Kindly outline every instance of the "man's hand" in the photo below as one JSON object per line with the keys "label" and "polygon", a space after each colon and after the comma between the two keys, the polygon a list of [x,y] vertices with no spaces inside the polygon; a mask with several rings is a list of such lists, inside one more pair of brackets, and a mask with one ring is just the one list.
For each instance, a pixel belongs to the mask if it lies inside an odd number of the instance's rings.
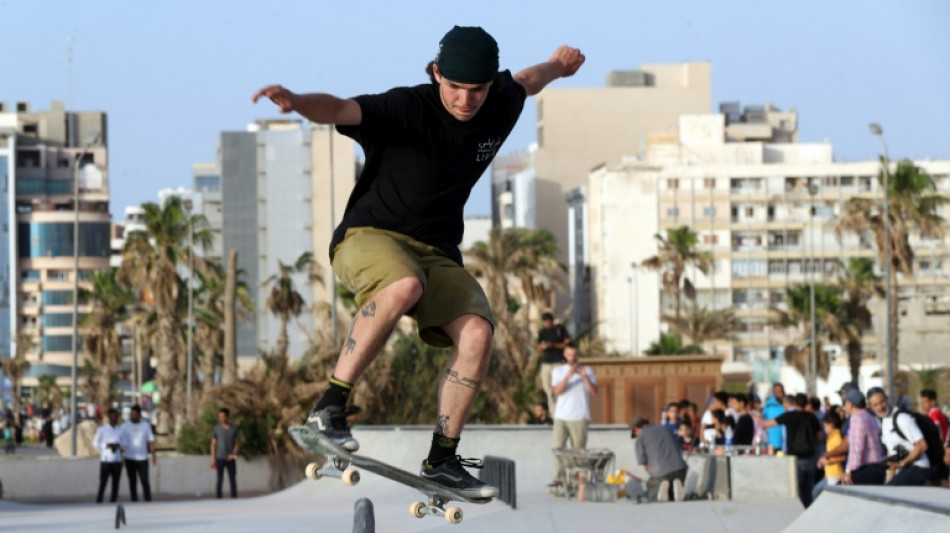
{"label": "man's hand", "polygon": [[839,481],[840,484],[845,485],[852,485],[853,483],[851,478],[851,474],[849,472],[845,472],[841,477]]}
{"label": "man's hand", "polygon": [[280,85],[271,85],[263,88],[253,95],[252,102],[255,103],[262,97],[266,97],[279,106],[281,113],[288,113],[296,110],[296,94]]}
{"label": "man's hand", "polygon": [[557,64],[560,68],[559,77],[568,77],[573,76],[586,60],[585,56],[581,53],[579,49],[565,45],[561,45],[554,53],[551,57],[550,61]]}
{"label": "man's hand", "polygon": [[887,463],[887,466],[890,471],[895,471],[901,468],[902,468],[901,462],[899,461],[892,461]]}

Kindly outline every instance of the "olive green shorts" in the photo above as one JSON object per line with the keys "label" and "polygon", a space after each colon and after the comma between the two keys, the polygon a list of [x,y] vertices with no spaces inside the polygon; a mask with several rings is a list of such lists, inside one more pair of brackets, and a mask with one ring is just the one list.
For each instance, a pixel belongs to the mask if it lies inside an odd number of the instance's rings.
{"label": "olive green shorts", "polygon": [[450,347],[454,343],[441,327],[462,315],[473,314],[483,317],[495,326],[494,318],[488,301],[481,287],[471,274],[436,247],[428,245],[400,233],[368,227],[348,228],[343,240],[334,248],[333,269],[344,285],[354,292],[357,305],[361,307],[385,287],[401,278],[416,277],[423,286],[423,294],[419,301],[407,314],[417,322],[421,339],[428,344],[437,347]]}

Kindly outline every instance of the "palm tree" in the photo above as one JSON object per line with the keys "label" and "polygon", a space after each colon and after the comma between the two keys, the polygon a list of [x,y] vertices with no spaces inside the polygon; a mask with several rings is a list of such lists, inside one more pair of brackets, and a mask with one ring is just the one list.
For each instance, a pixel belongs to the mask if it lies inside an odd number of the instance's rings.
{"label": "palm tree", "polygon": [[[226,270],[224,293],[224,307],[222,315],[224,329],[223,350],[223,369],[222,384],[233,384],[237,381],[236,323],[237,281],[238,271],[237,264],[238,254],[236,250],[230,249]],[[250,310],[253,312],[253,303]]]}
{"label": "palm tree", "polygon": [[900,161],[892,175],[887,170],[891,164],[882,156],[878,179],[879,183],[884,185],[885,177],[890,176],[887,185],[888,199],[889,243],[885,244],[884,212],[881,203],[875,199],[865,198],[852,198],[845,203],[843,215],[836,228],[837,234],[852,233],[860,235],[870,231],[874,236],[880,265],[886,265],[886,250],[890,249],[891,264],[887,271],[891,288],[889,297],[891,313],[886,322],[891,334],[891,345],[888,350],[893,356],[893,366],[896,371],[898,360],[898,301],[897,272],[910,278],[914,270],[914,253],[909,241],[912,230],[926,236],[943,237],[944,220],[938,213],[939,209],[949,201],[944,195],[937,193],[935,180],[922,169],[909,160]]}
{"label": "palm tree", "polygon": [[648,356],[688,355],[691,354],[703,354],[702,348],[694,344],[686,345],[682,342],[682,338],[677,332],[662,332],[658,340],[653,342],[644,352]]}
{"label": "palm tree", "polygon": [[27,354],[35,345],[33,336],[29,334],[20,332],[17,336],[17,341],[14,356],[0,359],[0,364],[2,364],[3,372],[11,382],[13,397],[13,410],[17,425],[22,424],[20,417],[22,390],[22,380],[31,367],[31,363],[27,359]]}
{"label": "palm tree", "polygon": [[308,273],[310,281],[316,281],[322,284],[322,277],[315,269],[312,253],[304,251],[293,264],[287,265],[278,260],[279,273],[271,276],[261,285],[265,286],[272,285],[266,304],[271,313],[281,320],[281,328],[276,347],[277,354],[286,355],[288,348],[288,337],[287,332],[289,320],[299,317],[304,309],[305,301],[301,295],[296,289],[292,277],[295,273]]}
{"label": "palm tree", "polygon": [[735,315],[733,309],[711,310],[692,304],[683,316],[664,315],[660,318],[674,331],[695,345],[702,346],[708,342],[716,340],[728,340],[732,338],[734,333],[739,327],[740,321]]}
{"label": "palm tree", "polygon": [[54,412],[64,405],[65,398],[63,392],[56,383],[56,377],[47,373],[38,377],[37,395],[39,400],[39,404],[48,406]]}
{"label": "palm tree", "polygon": [[[181,282],[177,272],[179,266],[188,264],[195,245],[203,249],[210,246],[212,238],[204,215],[189,215],[180,197],[170,197],[162,206],[152,203],[143,204],[146,232],[135,232],[128,236],[123,252],[123,261],[118,273],[119,279],[143,292],[144,298],[154,310],[156,316],[155,351],[158,359],[156,380],[161,394],[161,409],[163,416],[159,417],[158,433],[167,433],[178,425],[177,414],[184,411],[186,367],[181,361],[184,357],[183,327],[178,313]],[[194,260],[197,270],[203,270],[206,264],[201,258],[196,256]]]}
{"label": "palm tree", "polygon": [[88,389],[92,394],[87,400],[102,406],[111,406],[114,399],[114,387],[122,357],[121,343],[116,328],[127,312],[127,306],[133,302],[134,296],[130,290],[117,281],[115,268],[107,271],[90,273],[91,290],[82,290],[82,296],[91,301],[93,311],[79,321],[83,329],[83,345],[85,362],[96,371],[87,373],[85,377],[91,383]]}
{"label": "palm tree", "polygon": [[851,258],[846,266],[843,262],[838,261],[838,283],[843,289],[843,300],[839,318],[842,323],[856,328],[858,334],[847,339],[846,345],[852,382],[857,383],[861,366],[863,347],[860,339],[864,332],[871,327],[871,313],[867,305],[870,299],[875,296],[883,297],[884,293],[879,277],[874,274],[873,260],[865,258]]}
{"label": "palm tree", "polygon": [[797,342],[787,345],[785,349],[786,361],[805,377],[809,360],[816,361],[817,376],[827,380],[830,370],[830,362],[822,347],[822,341],[826,338],[835,342],[849,343],[856,338],[860,344],[860,332],[855,325],[842,321],[842,309],[844,305],[840,296],[840,289],[831,285],[815,284],[814,289],[815,298],[816,346],[811,345],[811,298],[809,285],[798,285],[786,289],[787,301],[787,310],[771,309],[775,316],[773,324],[782,327],[797,327],[802,335]]}
{"label": "palm tree", "polygon": [[513,394],[521,387],[534,385],[540,354],[533,348],[534,344],[529,325],[530,315],[515,298],[513,289],[516,283],[523,290],[526,300],[537,305],[547,305],[551,290],[557,287],[564,268],[556,262],[557,249],[552,235],[544,230],[508,229],[492,228],[487,242],[478,242],[465,253],[468,268],[475,277],[483,279],[489,301],[496,319],[496,347],[492,356],[492,366],[484,385],[485,393],[496,402],[501,412],[501,419],[512,422],[517,420],[524,408],[518,403],[525,394]]}
{"label": "palm tree", "polygon": [[697,234],[686,225],[674,228],[668,228],[666,238],[659,234],[654,236],[658,243],[658,255],[643,260],[643,267],[662,273],[662,285],[667,295],[675,299],[675,317],[679,318],[681,314],[681,296],[684,295],[691,300],[695,300],[695,290],[693,281],[683,275],[687,267],[692,266],[698,269],[704,274],[708,274],[713,266],[713,256],[708,252],[701,252],[696,249],[698,242]]}

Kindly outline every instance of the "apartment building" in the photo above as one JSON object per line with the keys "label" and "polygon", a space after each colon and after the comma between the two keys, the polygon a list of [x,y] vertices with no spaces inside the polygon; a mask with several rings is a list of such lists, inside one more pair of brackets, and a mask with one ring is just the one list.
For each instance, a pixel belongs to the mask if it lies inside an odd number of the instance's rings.
{"label": "apartment building", "polygon": [[[0,102],[0,169],[4,197],[0,207],[3,228],[0,234],[0,273],[3,289],[0,299],[0,357],[14,353],[18,335],[27,334],[31,346],[26,353],[32,365],[24,385],[35,385],[39,375],[51,374],[66,384],[72,366],[74,313],[73,304],[73,287],[78,277],[81,287],[88,273],[109,268],[110,234],[107,119],[104,112],[67,112],[62,102],[53,101],[49,110],[32,111],[29,102],[16,102],[12,108]],[[77,251],[74,243],[75,209],[78,213],[79,246]],[[88,306],[79,306],[80,317],[88,313]],[[74,253],[78,255],[79,271],[75,268]],[[78,179],[79,195],[74,194]]]}
{"label": "apartment building", "polygon": [[[589,276],[591,320],[616,351],[639,354],[664,330],[660,317],[674,311],[674,301],[663,293],[658,274],[638,265],[657,252],[656,234],[686,224],[699,234],[700,249],[712,253],[716,268],[707,276],[690,268],[686,273],[697,287],[697,304],[711,309],[734,308],[742,324],[734,340],[706,347],[730,360],[752,366],[783,360],[784,346],[799,339],[801,332],[771,325],[768,309],[785,307],[786,289],[797,284],[832,281],[837,275],[837,262],[853,257],[877,258],[872,235],[836,234],[835,228],[845,202],[855,196],[882,200],[877,161],[837,162],[829,143],[797,143],[797,117],[768,106],[747,107],[741,113],[733,103],[715,115],[686,115],[680,118],[678,133],[651,134],[644,156],[627,158],[591,171],[587,187],[574,190],[568,204],[587,211],[587,229],[576,234],[589,254],[587,261],[572,247],[572,263]],[[899,279],[899,294],[909,301],[914,295],[932,295],[933,307],[950,286],[950,251],[944,241],[911,236],[916,255],[915,277]],[[914,162],[937,179],[939,191],[950,191],[950,160],[922,160]],[[866,357],[873,358],[884,348],[872,331],[864,338]],[[585,290],[575,278],[573,290]],[[841,349],[828,347],[834,355]]]}

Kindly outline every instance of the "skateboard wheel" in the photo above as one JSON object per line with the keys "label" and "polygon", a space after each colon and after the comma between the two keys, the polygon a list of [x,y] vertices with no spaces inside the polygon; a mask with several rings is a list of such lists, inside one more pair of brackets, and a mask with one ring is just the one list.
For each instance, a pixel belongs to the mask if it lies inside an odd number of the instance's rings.
{"label": "skateboard wheel", "polygon": [[457,524],[461,522],[463,518],[463,513],[461,508],[455,507],[450,507],[445,510],[445,518],[448,522],[453,524]]}
{"label": "skateboard wheel", "polygon": [[343,473],[341,478],[344,484],[352,486],[358,484],[360,480],[360,475],[359,471],[352,469],[346,469]]}
{"label": "skateboard wheel", "polygon": [[424,517],[423,509],[425,508],[425,504],[422,502],[415,502],[410,505],[409,512],[410,510],[410,515],[416,518],[420,518],[420,519]]}
{"label": "skateboard wheel", "polygon": [[305,470],[305,476],[309,479],[314,480],[318,480],[322,477],[318,470],[322,467],[319,463],[313,463],[308,464]]}

